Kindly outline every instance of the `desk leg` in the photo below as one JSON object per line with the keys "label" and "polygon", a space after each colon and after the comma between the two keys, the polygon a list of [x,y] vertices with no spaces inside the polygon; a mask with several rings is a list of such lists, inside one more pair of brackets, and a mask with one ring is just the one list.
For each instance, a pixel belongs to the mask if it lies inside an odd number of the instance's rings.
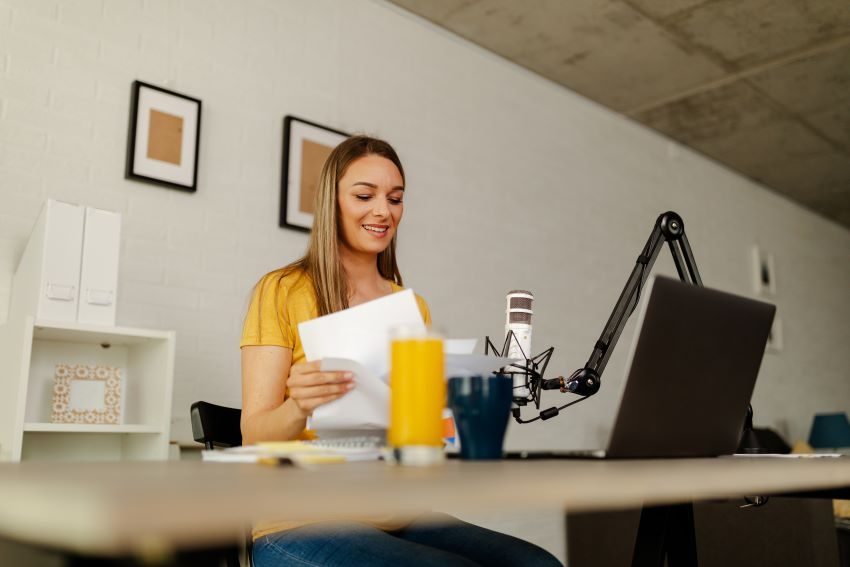
{"label": "desk leg", "polygon": [[697,567],[698,562],[695,532],[693,504],[671,506],[671,511],[669,516],[667,545],[668,561],[668,567]]}
{"label": "desk leg", "polygon": [[697,567],[697,556],[692,503],[668,506],[646,507],[642,508],[632,563],[632,567],[663,567],[666,555],[668,567]]}

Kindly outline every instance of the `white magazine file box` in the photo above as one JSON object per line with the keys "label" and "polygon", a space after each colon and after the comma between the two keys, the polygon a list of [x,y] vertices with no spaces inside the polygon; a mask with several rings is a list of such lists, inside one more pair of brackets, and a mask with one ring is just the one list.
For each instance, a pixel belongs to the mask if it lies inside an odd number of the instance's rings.
{"label": "white magazine file box", "polygon": [[48,198],[43,206],[17,268],[13,279],[10,312],[22,310],[38,319],[56,321],[77,321],[85,207]]}
{"label": "white magazine file box", "polygon": [[80,294],[77,320],[82,323],[110,326],[115,326],[120,245],[121,217],[120,213],[90,207],[86,207],[84,233],[82,247],[82,263],[79,288]]}

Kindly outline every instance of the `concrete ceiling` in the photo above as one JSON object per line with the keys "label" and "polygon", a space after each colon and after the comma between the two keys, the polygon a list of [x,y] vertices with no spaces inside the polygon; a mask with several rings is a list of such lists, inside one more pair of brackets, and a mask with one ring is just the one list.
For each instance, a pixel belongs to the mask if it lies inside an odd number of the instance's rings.
{"label": "concrete ceiling", "polygon": [[518,64],[671,137],[823,215],[850,228],[850,0],[390,0],[396,4]]}

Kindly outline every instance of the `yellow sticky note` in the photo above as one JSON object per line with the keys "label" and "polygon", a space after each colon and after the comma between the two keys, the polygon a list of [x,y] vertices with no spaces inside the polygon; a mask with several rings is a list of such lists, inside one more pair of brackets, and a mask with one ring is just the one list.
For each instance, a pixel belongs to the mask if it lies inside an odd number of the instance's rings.
{"label": "yellow sticky note", "polygon": [[276,442],[263,442],[256,444],[261,450],[276,454],[289,454],[298,453],[321,452],[321,448],[299,441],[280,441]]}

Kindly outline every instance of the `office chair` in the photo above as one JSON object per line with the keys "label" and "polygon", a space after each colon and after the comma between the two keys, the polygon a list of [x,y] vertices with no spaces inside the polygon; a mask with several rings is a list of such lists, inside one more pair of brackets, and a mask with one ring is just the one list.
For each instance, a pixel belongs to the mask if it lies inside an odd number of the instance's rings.
{"label": "office chair", "polygon": [[[195,441],[203,444],[207,450],[213,450],[217,447],[222,448],[241,446],[242,442],[240,418],[242,413],[240,409],[226,407],[202,401],[197,401],[190,406],[190,413],[193,436]],[[223,560],[228,567],[240,567],[239,549],[233,549],[224,553]],[[246,543],[247,565],[252,565],[251,554],[251,541],[250,533]]]}
{"label": "office chair", "polygon": [[212,450],[216,447],[224,448],[242,445],[241,427],[240,423],[241,415],[241,409],[225,407],[202,401],[192,403],[190,410],[192,430],[194,440],[205,445],[207,450]]}

